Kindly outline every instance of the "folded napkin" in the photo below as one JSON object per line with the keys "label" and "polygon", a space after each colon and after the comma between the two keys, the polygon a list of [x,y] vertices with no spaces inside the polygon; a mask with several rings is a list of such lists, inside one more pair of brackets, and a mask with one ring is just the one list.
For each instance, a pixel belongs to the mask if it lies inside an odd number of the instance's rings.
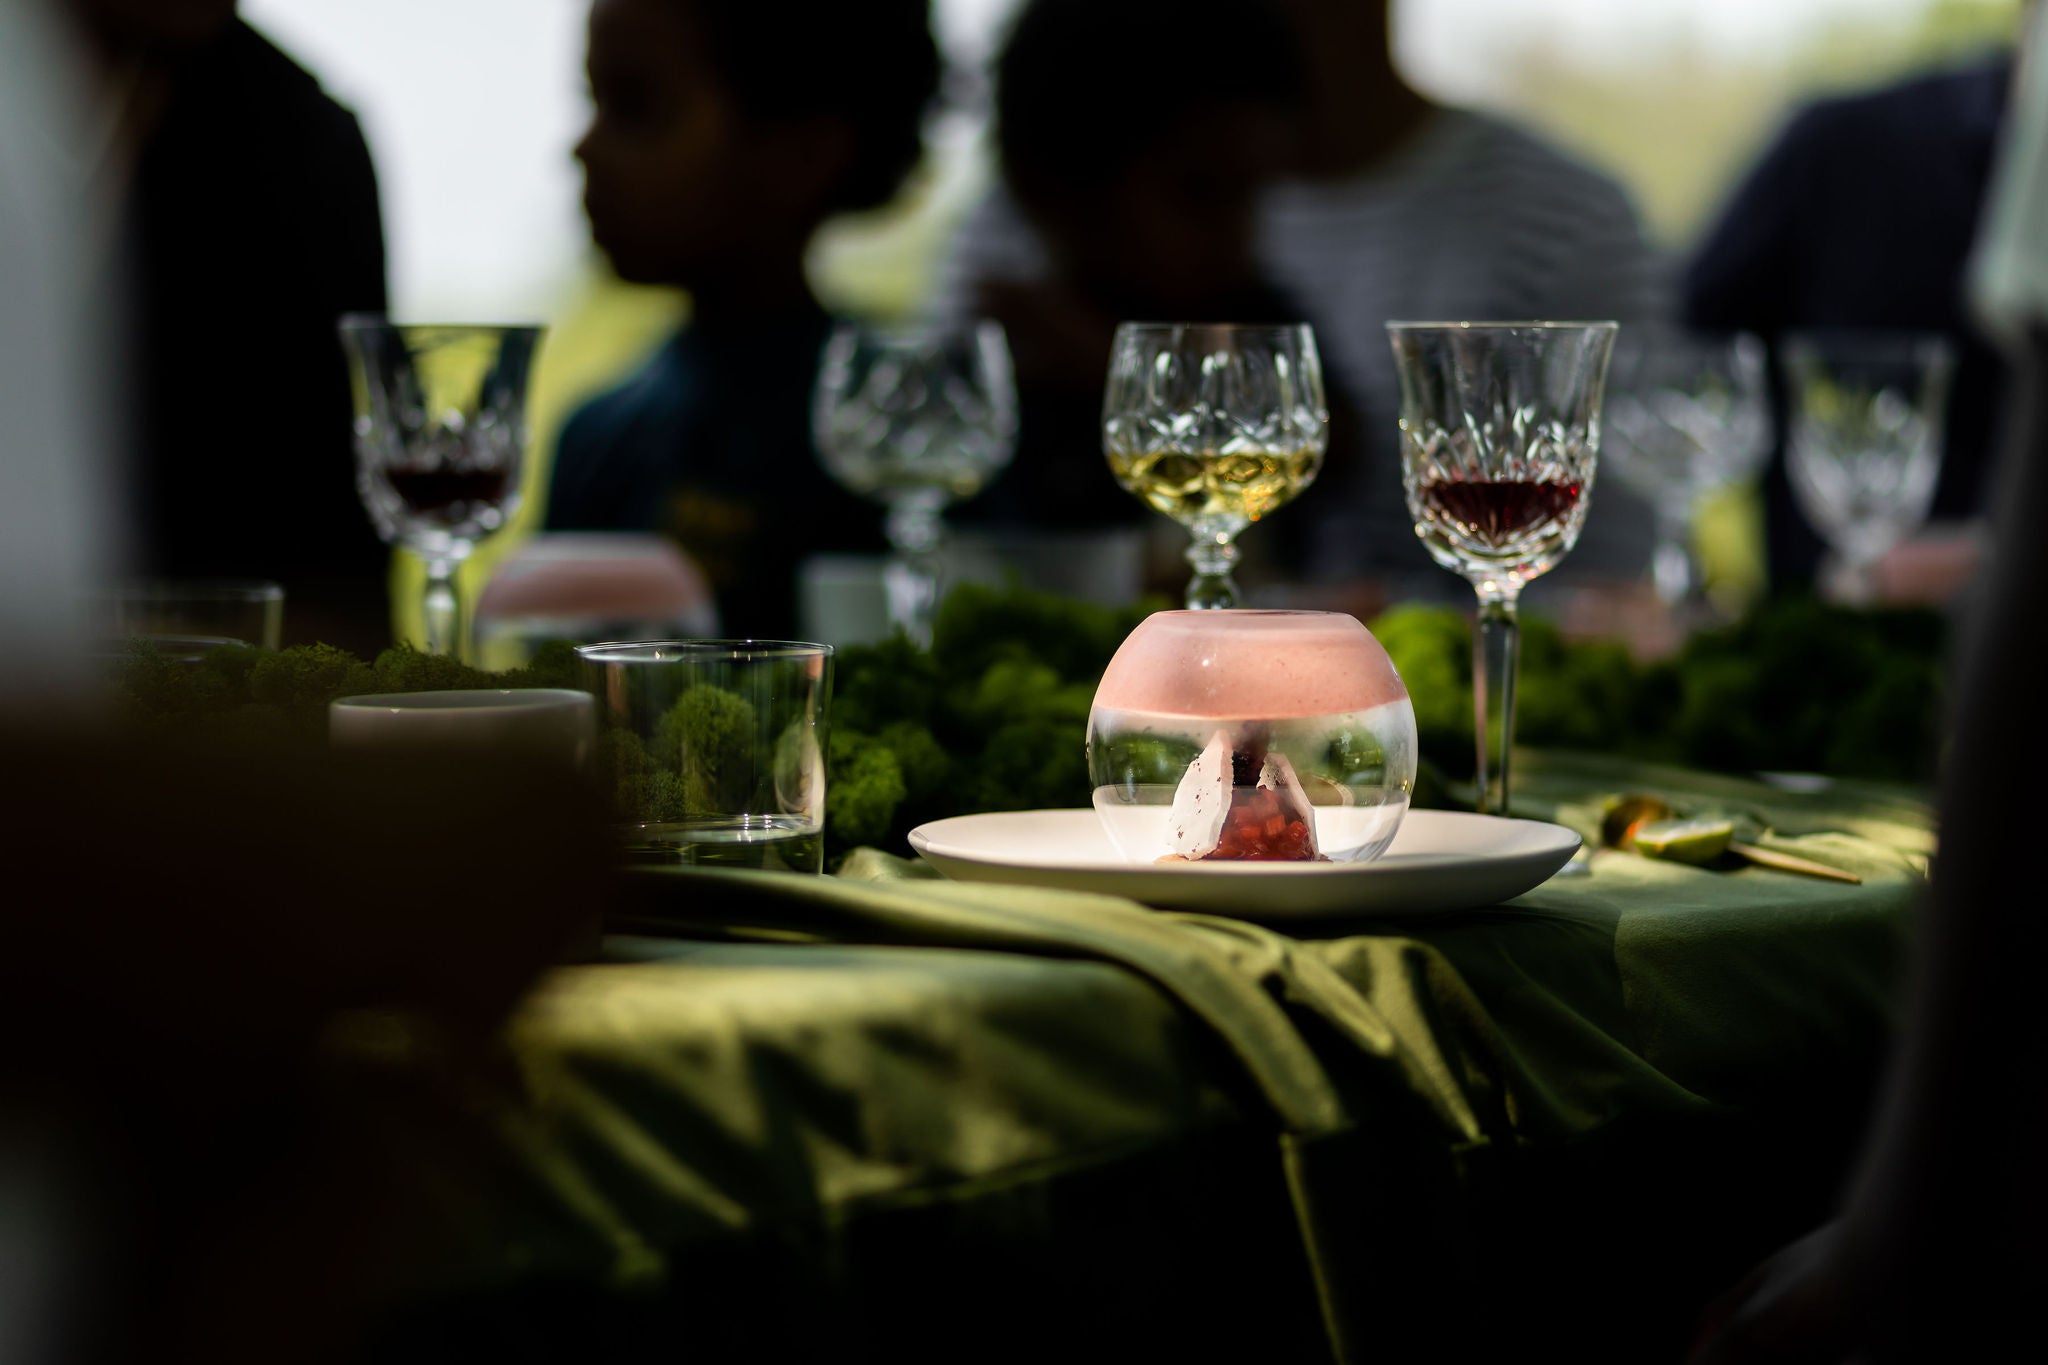
{"label": "folded napkin", "polygon": [[[855,851],[837,878],[680,869],[640,871],[637,914],[659,919],[668,930],[816,937],[828,941],[969,948],[1110,960],[1152,981],[1219,1038],[1267,1107],[1336,1357],[1361,1358],[1358,1329],[1346,1317],[1339,1286],[1397,1282],[1413,1261],[1374,1241],[1375,1212],[1391,1198],[1412,1202],[1432,1183],[1445,1190],[1481,1161],[1491,1139],[1467,1096],[1468,1058],[1445,1051],[1445,1037],[1422,1010],[1389,1017],[1375,1002],[1371,982],[1348,979],[1311,943],[1240,920],[1151,910],[1120,898],[1075,892],[939,880],[924,867],[870,849]],[[1398,1148],[1401,1169],[1432,1172],[1396,1191],[1374,1185],[1371,1173],[1388,1168]],[[1435,984],[1459,1013],[1483,1014],[1453,973],[1439,972]]]}

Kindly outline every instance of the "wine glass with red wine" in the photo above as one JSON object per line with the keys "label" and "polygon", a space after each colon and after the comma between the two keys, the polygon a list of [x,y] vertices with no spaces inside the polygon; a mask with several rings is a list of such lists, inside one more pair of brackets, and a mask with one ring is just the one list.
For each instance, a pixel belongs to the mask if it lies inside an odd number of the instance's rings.
{"label": "wine glass with red wine", "polygon": [[1474,676],[1478,809],[1507,814],[1519,629],[1516,603],[1525,584],[1554,567],[1575,544],[1586,518],[1595,475],[1606,370],[1617,330],[1616,322],[1537,323],[1387,323],[1399,379],[1403,485],[1417,534],[1436,562],[1468,579],[1478,596]]}
{"label": "wine glass with red wine", "polygon": [[418,555],[427,568],[423,615],[428,653],[461,655],[464,625],[454,574],[479,544],[501,528],[518,506],[527,435],[525,412],[529,377],[542,329],[534,326],[401,325],[377,315],[350,315],[339,322],[354,390],[358,491],[382,539]]}

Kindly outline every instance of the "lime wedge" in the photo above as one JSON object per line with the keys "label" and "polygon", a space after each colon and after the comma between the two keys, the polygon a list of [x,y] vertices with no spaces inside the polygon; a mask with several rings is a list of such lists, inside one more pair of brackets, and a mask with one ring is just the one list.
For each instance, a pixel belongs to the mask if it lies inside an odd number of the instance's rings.
{"label": "lime wedge", "polygon": [[1726,852],[1734,836],[1733,822],[1724,819],[1698,818],[1694,819],[1670,819],[1645,823],[1634,830],[1633,841],[1636,850],[1646,856],[1696,865],[1712,862]]}

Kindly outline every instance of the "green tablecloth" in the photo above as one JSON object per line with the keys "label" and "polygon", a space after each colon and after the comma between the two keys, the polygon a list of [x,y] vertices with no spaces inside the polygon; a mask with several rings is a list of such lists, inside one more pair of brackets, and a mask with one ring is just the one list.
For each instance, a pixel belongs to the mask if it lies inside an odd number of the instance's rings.
{"label": "green tablecloth", "polygon": [[1750,815],[1783,847],[1862,875],[1857,887],[1756,869],[1711,872],[1610,852],[1501,908],[1408,921],[1331,922],[1293,936],[1222,918],[1152,911],[1114,898],[939,881],[912,863],[863,852],[836,878],[691,873],[643,879],[630,914],[664,934],[610,939],[606,961],[559,970],[511,1027],[512,1074],[456,1126],[394,1121],[390,1131],[447,1231],[388,1338],[395,1356],[495,1329],[504,1355],[570,1342],[586,1359],[680,1338],[711,1355],[829,1349],[840,1358],[1038,1356],[1076,1343],[1149,1354],[1249,1350],[1266,1359],[1383,1358],[1544,1342],[1615,1360],[1667,1348],[1706,1288],[1827,1206],[1884,1055],[1907,921],[1932,843],[1926,810],[1893,794],[1844,788],[1794,797],[1757,784],[1562,755],[1527,756],[1521,810],[1584,825],[1607,793],[1630,791]]}

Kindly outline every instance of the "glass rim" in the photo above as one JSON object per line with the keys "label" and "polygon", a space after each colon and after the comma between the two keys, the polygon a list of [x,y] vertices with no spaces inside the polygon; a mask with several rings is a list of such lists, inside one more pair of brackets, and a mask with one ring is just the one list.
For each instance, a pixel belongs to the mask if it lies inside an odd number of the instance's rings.
{"label": "glass rim", "polygon": [[185,633],[167,634],[129,634],[103,635],[95,639],[90,647],[95,657],[119,660],[131,659],[139,645],[180,662],[195,661],[220,648],[262,649],[262,645],[231,637],[198,635]]}
{"label": "glass rim", "polygon": [[552,709],[567,705],[595,702],[588,691],[569,688],[487,688],[349,695],[330,701],[329,711],[388,711],[421,714],[460,712],[497,712]]}
{"label": "glass rim", "polygon": [[345,332],[367,332],[381,330],[404,331],[423,330],[541,334],[547,330],[547,324],[540,322],[486,322],[401,320],[382,313],[351,312],[340,315],[336,323],[338,330]]}
{"label": "glass rim", "polygon": [[1214,331],[1241,334],[1274,333],[1288,333],[1313,335],[1313,324],[1307,321],[1273,323],[1132,320],[1118,322],[1117,331],[1118,336],[1128,333],[1136,335],[1182,331]]}
{"label": "glass rim", "polygon": [[[829,644],[782,640],[734,639],[698,639],[600,642],[575,646],[577,656],[592,663],[659,664],[720,660],[739,661],[830,659],[836,648]],[[661,651],[673,651],[673,657],[665,657]]]}
{"label": "glass rim", "polygon": [[1389,320],[1383,324],[1388,331],[1485,331],[1540,330],[1619,331],[1620,323],[1616,320],[1530,320]]}

